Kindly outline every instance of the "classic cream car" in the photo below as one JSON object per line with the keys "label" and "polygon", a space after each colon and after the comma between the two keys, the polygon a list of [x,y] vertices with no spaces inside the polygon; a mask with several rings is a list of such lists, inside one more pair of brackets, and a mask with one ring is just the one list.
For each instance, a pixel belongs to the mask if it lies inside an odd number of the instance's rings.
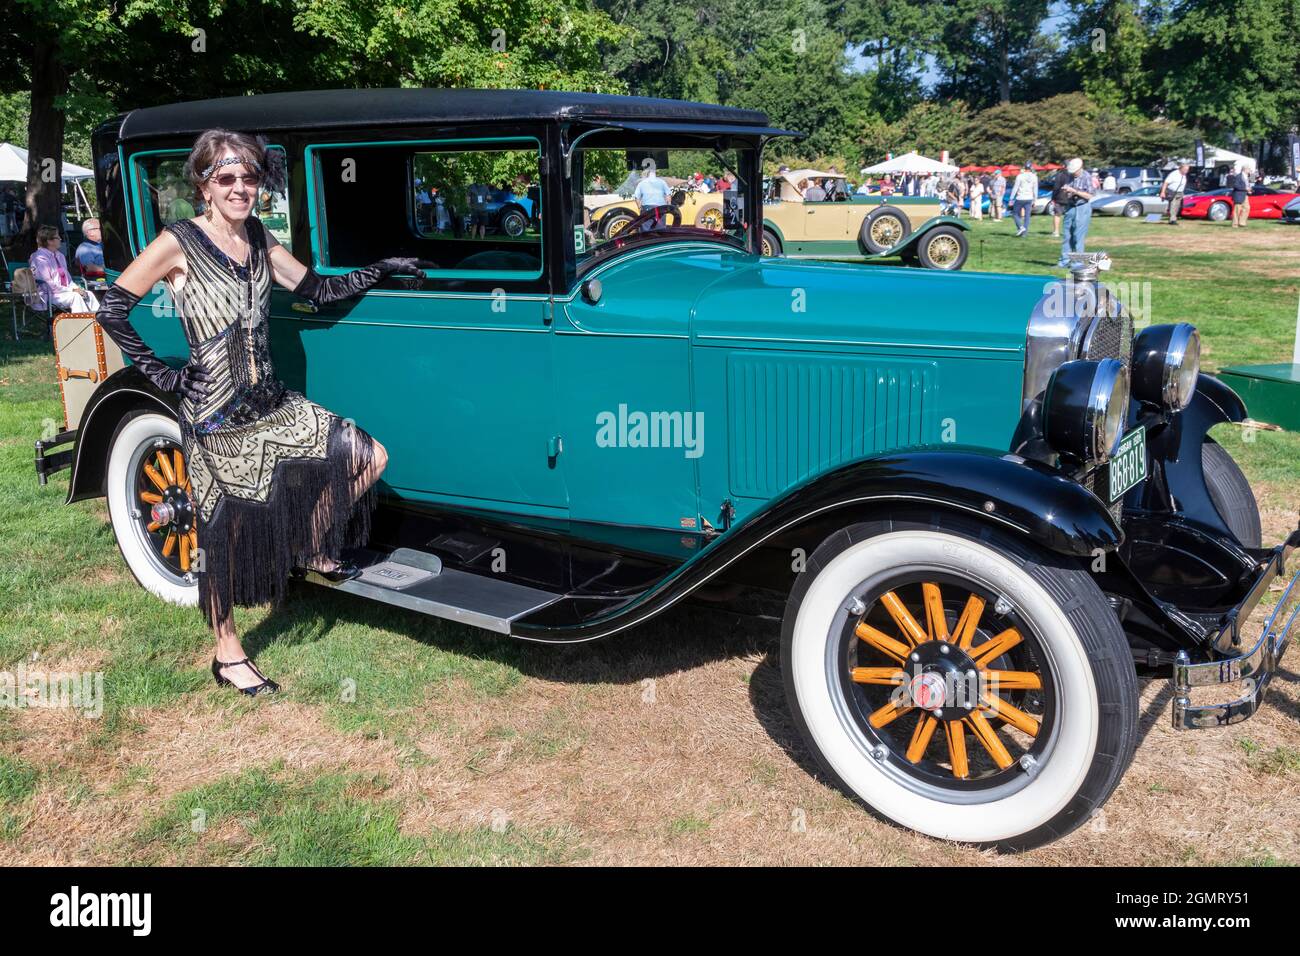
{"label": "classic cream car", "polygon": [[[706,192],[686,189],[687,181],[668,177],[663,177],[672,189],[671,200],[678,213],[678,221],[672,225],[696,225],[718,231],[723,230],[723,193],[719,191]],[[589,215],[588,224],[594,239],[603,240],[618,234],[627,224],[641,212],[641,207],[635,198],[621,196],[616,193],[588,194],[584,196],[584,206]]]}
{"label": "classic cream car", "polygon": [[[941,215],[939,197],[861,195],[850,193],[843,174],[812,169],[785,170],[768,181],[764,194],[763,254],[796,258],[871,260],[900,256],[905,262],[943,270],[960,270],[968,255],[967,225],[956,218]],[[826,200],[808,201],[800,184],[830,183]]]}

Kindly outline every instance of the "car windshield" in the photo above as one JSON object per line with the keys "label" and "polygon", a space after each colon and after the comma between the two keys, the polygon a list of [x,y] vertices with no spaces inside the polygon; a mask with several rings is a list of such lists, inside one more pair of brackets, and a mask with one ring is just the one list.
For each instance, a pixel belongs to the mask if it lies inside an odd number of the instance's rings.
{"label": "car windshield", "polygon": [[745,245],[750,222],[744,206],[751,189],[742,177],[753,167],[753,151],[747,147],[717,149],[674,146],[659,148],[641,138],[634,146],[579,145],[573,154],[571,181],[574,192],[574,208],[582,218],[573,228],[577,267],[632,242],[643,244],[687,238],[729,239]]}

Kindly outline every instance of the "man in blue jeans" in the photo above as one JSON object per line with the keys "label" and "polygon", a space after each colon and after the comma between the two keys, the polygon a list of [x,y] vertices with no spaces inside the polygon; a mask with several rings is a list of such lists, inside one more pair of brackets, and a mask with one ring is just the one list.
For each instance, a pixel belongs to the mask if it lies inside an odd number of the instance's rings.
{"label": "man in blue jeans", "polygon": [[1082,159],[1075,157],[1068,162],[1065,170],[1061,171],[1056,178],[1053,198],[1063,209],[1062,246],[1058,267],[1069,268],[1069,254],[1076,252],[1081,253],[1085,251],[1085,241],[1091,218],[1092,184],[1091,174],[1084,172]]}

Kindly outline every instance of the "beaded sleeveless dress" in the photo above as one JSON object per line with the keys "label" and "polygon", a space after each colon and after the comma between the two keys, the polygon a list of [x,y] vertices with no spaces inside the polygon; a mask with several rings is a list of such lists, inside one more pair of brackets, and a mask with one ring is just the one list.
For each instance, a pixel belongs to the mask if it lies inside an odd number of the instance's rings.
{"label": "beaded sleeveless dress", "polygon": [[365,544],[377,495],[373,485],[354,503],[350,487],[371,462],[374,441],[363,430],[284,385],[276,376],[269,347],[268,322],[272,277],[263,224],[251,215],[246,224],[250,248],[248,262],[240,265],[225,254],[193,220],[183,219],[166,227],[180,243],[186,258],[186,278],[178,290],[168,283],[190,350],[191,362],[201,365],[212,375],[205,396],[196,403],[183,396],[180,405],[182,448],[191,483],[199,554],[194,566],[199,586],[199,607],[209,624],[232,607],[281,602],[290,570],[318,552],[337,559],[341,549]]}

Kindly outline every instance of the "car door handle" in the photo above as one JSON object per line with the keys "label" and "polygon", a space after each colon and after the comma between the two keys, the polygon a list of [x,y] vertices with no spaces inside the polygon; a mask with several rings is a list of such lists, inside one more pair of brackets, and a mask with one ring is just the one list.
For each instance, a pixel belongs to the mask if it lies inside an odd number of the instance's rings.
{"label": "car door handle", "polygon": [[314,303],[303,301],[296,301],[291,304],[290,308],[294,311],[303,313],[314,314],[319,312],[319,308]]}

